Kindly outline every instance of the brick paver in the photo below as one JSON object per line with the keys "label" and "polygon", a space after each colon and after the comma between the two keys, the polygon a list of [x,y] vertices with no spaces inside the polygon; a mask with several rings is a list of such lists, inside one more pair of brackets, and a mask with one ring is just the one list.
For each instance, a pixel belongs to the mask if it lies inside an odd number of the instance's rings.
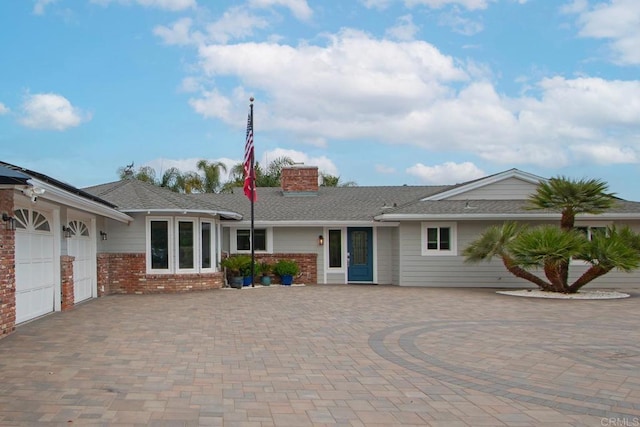
{"label": "brick paver", "polygon": [[185,426],[294,426],[317,425],[370,426],[595,426],[640,425],[640,323],[637,290],[626,300],[583,301],[530,299],[498,295],[491,290],[402,288],[377,286],[316,286],[278,287],[236,290],[219,290],[186,294],[135,296],[110,296],[85,303],[68,312],[57,313],[19,327],[14,334],[0,341],[0,426],[60,425]]}

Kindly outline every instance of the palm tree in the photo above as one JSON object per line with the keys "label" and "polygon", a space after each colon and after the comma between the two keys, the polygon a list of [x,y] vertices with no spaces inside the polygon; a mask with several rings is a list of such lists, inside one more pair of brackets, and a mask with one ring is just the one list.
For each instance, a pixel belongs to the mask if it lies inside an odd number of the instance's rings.
{"label": "palm tree", "polygon": [[[539,183],[535,192],[529,199],[529,209],[547,209],[558,210],[562,213],[560,226],[563,231],[570,231],[574,227],[576,215],[585,213],[592,214],[598,214],[610,209],[615,199],[614,193],[608,193],[608,185],[603,181],[596,179],[585,179],[575,180],[563,176],[559,176]],[[561,275],[562,281],[566,284],[568,280],[569,261],[560,261],[557,267]]]}
{"label": "palm tree", "polygon": [[225,164],[221,162],[209,162],[206,160],[200,160],[197,164],[197,169],[202,173],[203,177],[203,192],[210,193],[216,193],[219,189],[221,183],[220,182],[221,171],[227,172],[227,168]]}
{"label": "palm tree", "polygon": [[198,193],[204,192],[204,182],[201,176],[195,172],[186,172],[180,176],[179,182],[179,186],[180,190],[186,194]]}
{"label": "palm tree", "polygon": [[599,214],[611,208],[615,199],[615,194],[607,192],[609,187],[605,182],[595,179],[588,179],[575,180],[561,176],[540,183],[537,187],[536,192],[529,199],[529,209],[548,209],[561,211],[561,228],[566,231],[574,227],[575,218],[577,214],[587,213],[592,214]]}
{"label": "palm tree", "polygon": [[534,274],[520,267],[514,259],[509,247],[526,227],[515,222],[506,222],[499,226],[493,226],[489,228],[477,239],[469,244],[464,250],[465,262],[472,263],[476,263],[482,261],[489,261],[495,257],[500,257],[505,268],[515,276],[529,281],[537,285],[544,290],[551,290],[551,285]]}
{"label": "palm tree", "polygon": [[160,181],[158,185],[169,189],[175,192],[180,192],[180,186],[182,175],[179,169],[175,168],[176,167],[171,167],[164,172]]}
{"label": "palm tree", "polygon": [[[558,177],[540,183],[535,192],[529,199],[529,209],[546,209],[559,210],[561,214],[560,227],[542,226],[531,229],[520,228],[510,223],[488,229],[465,249],[464,253],[470,263],[500,255],[508,270],[518,277],[531,281],[544,290],[568,293],[574,293],[591,281],[615,268],[624,271],[630,271],[640,266],[640,236],[627,227],[619,231],[609,227],[606,233],[596,233],[590,238],[574,229],[575,218],[577,214],[587,213],[594,214],[602,213],[613,205],[616,196],[608,192],[607,184],[599,180],[573,180],[563,177]],[[568,283],[569,264],[572,259],[581,259],[590,264],[590,268],[572,284]],[[523,275],[521,271],[536,268],[542,269],[548,282],[532,274]]]}
{"label": "palm tree", "polygon": [[321,173],[321,186],[328,187],[353,187],[358,185],[354,181],[340,182],[340,176],[336,176],[329,174],[325,173]]}

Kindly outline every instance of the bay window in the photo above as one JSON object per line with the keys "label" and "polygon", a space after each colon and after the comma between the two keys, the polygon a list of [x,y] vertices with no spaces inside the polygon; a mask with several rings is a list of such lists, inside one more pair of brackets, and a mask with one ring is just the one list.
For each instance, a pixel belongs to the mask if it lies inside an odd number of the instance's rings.
{"label": "bay window", "polygon": [[215,241],[213,222],[183,217],[147,217],[147,272],[152,273],[193,273],[215,271],[216,260]]}

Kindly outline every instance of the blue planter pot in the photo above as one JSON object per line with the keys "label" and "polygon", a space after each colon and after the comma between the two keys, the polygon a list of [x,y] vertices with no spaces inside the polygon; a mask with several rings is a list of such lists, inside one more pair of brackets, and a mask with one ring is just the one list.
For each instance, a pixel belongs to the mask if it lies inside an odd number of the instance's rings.
{"label": "blue planter pot", "polygon": [[293,282],[293,276],[291,275],[282,275],[281,278],[281,284],[285,286],[291,286]]}
{"label": "blue planter pot", "polygon": [[234,276],[233,278],[232,276],[232,281],[230,285],[233,288],[239,289],[240,288],[243,286],[243,277],[241,276]]}
{"label": "blue planter pot", "polygon": [[244,276],[242,285],[246,287],[246,286],[250,286],[252,283],[252,277],[250,276]]}
{"label": "blue planter pot", "polygon": [[264,286],[269,286],[271,283],[271,277],[269,276],[262,276],[261,279],[261,284]]}

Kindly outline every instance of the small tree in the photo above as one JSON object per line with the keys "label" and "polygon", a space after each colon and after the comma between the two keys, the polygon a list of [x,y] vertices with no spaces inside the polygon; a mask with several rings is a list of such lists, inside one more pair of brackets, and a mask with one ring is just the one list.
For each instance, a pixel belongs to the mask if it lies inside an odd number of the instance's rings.
{"label": "small tree", "polygon": [[[529,229],[513,223],[506,223],[499,227],[491,227],[463,251],[467,262],[477,262],[499,256],[508,270],[515,275],[534,283],[543,290],[557,292],[574,293],[591,281],[605,274],[615,268],[628,272],[640,267],[640,236],[627,227],[618,230],[614,227],[608,228],[606,233],[596,233],[589,239],[574,229],[575,218],[577,214],[588,213],[595,214],[602,213],[613,205],[615,198],[612,194],[607,192],[607,185],[600,180],[571,180],[561,176],[539,184],[535,193],[529,199],[531,209],[554,209],[562,211],[560,227],[550,226],[542,226]],[[572,259],[584,260],[592,266],[572,284],[568,283],[569,264]],[[547,281],[528,271],[530,269],[542,269]]]}

